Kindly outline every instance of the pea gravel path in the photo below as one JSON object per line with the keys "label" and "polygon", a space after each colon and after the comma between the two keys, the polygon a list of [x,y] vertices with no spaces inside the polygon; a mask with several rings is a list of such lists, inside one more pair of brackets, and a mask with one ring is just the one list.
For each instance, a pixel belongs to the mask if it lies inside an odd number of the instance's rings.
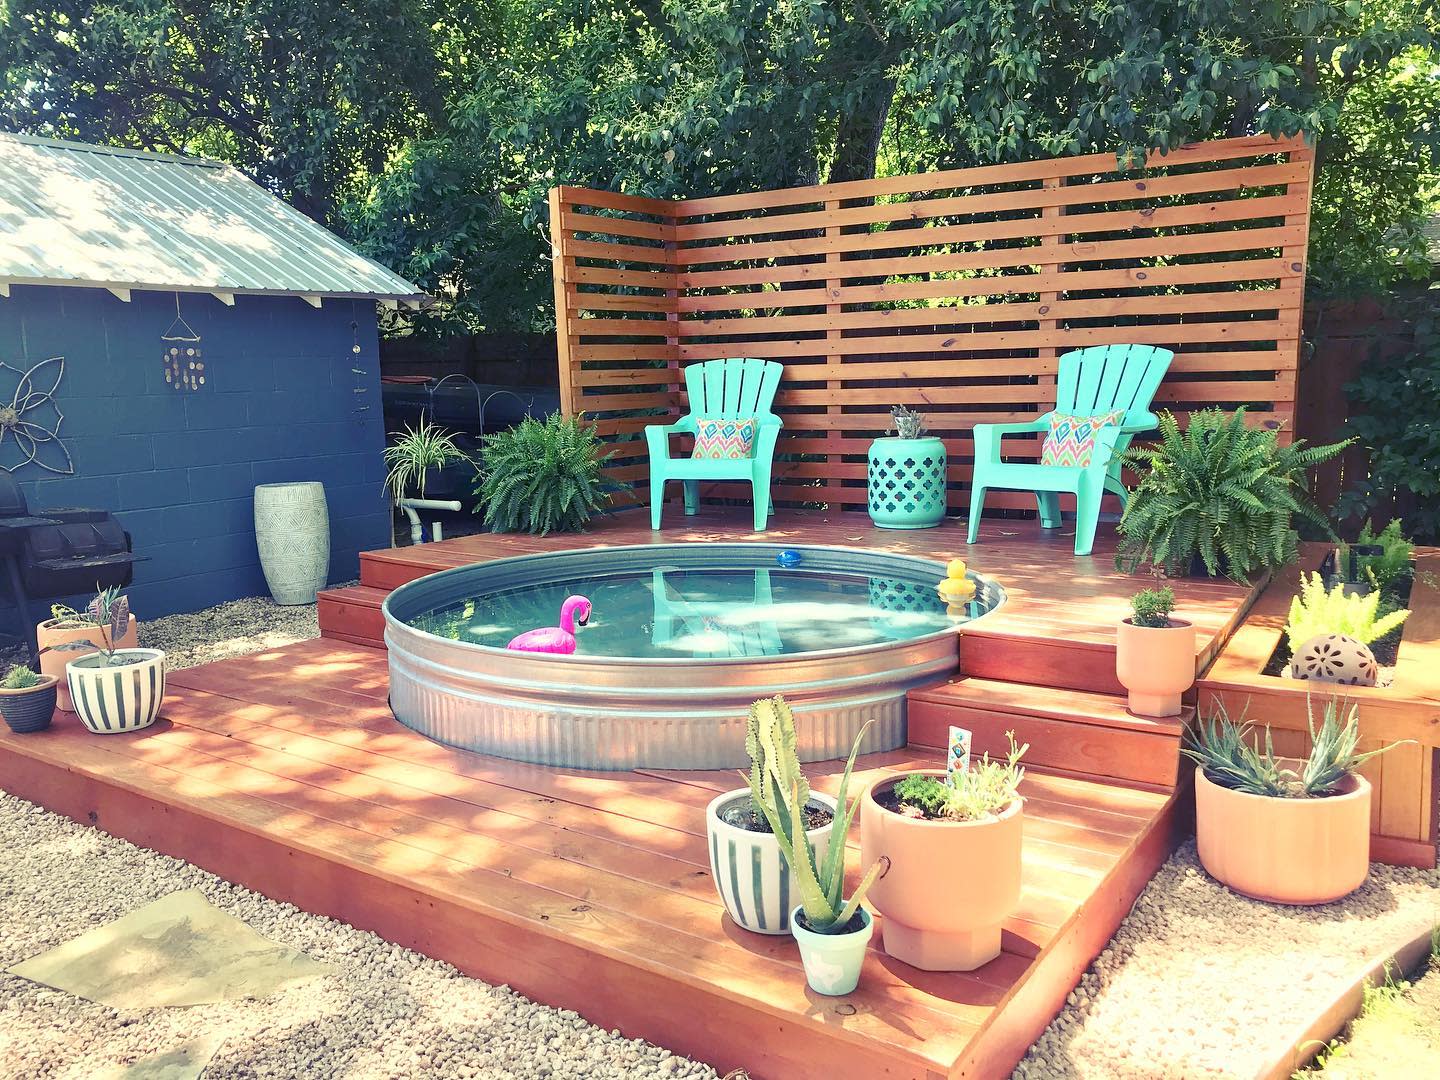
{"label": "pea gravel path", "polygon": [[538,1006],[505,987],[493,987],[352,927],[277,903],[190,866],[64,819],[7,794],[0,797],[0,970],[177,890],[198,887],[214,905],[244,920],[261,934],[336,967],[340,973],[300,984],[267,999],[125,1014],[0,972],[0,1076],[28,1080],[83,1080],[204,1035],[219,1034],[225,1039],[205,1075],[208,1079],[241,1078],[498,1080],[542,1078],[600,1080],[715,1078],[714,1070],[640,1041],[625,1039],[587,1024],[575,1014]]}
{"label": "pea gravel path", "polygon": [[1221,887],[1203,873],[1191,841],[1174,854],[1147,887],[1113,940],[1084,976],[1068,1004],[1021,1063],[1011,1080],[1191,1080],[1250,1077],[1280,1052],[1293,1029],[1330,1003],[1364,960],[1376,958],[1375,943],[1415,936],[1440,923],[1440,873],[1375,865],[1363,889],[1341,902],[1316,908],[1295,908],[1250,901]]}
{"label": "pea gravel path", "polygon": [[[179,888],[200,887],[212,901],[269,936],[342,968],[342,973],[271,999],[127,1016],[0,974],[0,1075],[80,1080],[110,1062],[127,1062],[206,1032],[222,1032],[227,1038],[206,1077],[378,1077],[497,1078],[715,1077],[711,1068],[595,1028],[574,1015],[535,1005],[504,987],[494,988],[353,928],[266,899],[177,861],[143,850],[0,793],[0,969]],[[1193,1080],[1249,1076],[1278,1049],[1273,1043],[1320,1005],[1378,941],[1440,923],[1440,874],[1376,866],[1366,887],[1345,902],[1317,909],[1294,909],[1248,901],[1218,886],[1199,868],[1192,843],[1180,848],[1148,886],[1118,933],[1013,1076],[1015,1080]],[[172,667],[186,667],[316,637],[315,607],[280,607],[265,597],[142,623],[141,643],[166,649]]]}

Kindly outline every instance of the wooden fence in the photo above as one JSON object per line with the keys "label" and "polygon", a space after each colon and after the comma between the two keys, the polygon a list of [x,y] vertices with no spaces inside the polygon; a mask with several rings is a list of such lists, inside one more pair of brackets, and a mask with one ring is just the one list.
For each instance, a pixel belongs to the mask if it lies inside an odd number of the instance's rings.
{"label": "wooden fence", "polygon": [[[550,195],[561,397],[566,412],[587,414],[616,445],[612,475],[642,486],[647,474],[641,428],[683,412],[682,365],[729,355],[775,358],[787,366],[776,408],[786,421],[773,485],[776,500],[844,507],[864,506],[867,445],[886,430],[892,403],[919,408],[950,449],[950,503],[962,504],[970,472],[972,424],[1029,419],[1053,405],[1057,355],[1073,347],[1120,342],[1160,343],[1178,352],[1158,402],[1181,415],[1208,405],[1249,405],[1257,422],[1288,426],[1294,415],[1313,154],[1302,141],[1243,138],[1191,145],[1122,173],[1108,154],[669,202],[563,186]],[[995,494],[990,505],[1033,508],[1032,496]],[[1006,444],[1014,455],[1038,454],[1039,439]]]}

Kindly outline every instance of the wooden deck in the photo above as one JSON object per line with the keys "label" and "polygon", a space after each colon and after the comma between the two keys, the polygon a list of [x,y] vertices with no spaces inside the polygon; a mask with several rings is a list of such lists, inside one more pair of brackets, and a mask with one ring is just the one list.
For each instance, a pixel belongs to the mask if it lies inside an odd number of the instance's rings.
{"label": "wooden deck", "polygon": [[[1003,955],[975,973],[925,973],[885,957],[877,934],[857,992],[835,1000],[808,993],[793,941],[747,934],[726,919],[710,878],[703,809],[715,792],[740,783],[728,773],[580,772],[520,764],[444,747],[406,730],[389,714],[384,651],[333,636],[374,640],[375,595],[437,566],[569,545],[651,542],[651,532],[623,514],[582,537],[475,537],[364,556],[364,585],[328,598],[325,639],[174,673],[160,723],[135,735],[94,737],[64,713],[48,733],[0,737],[0,788],[312,911],[336,917],[602,1024],[760,1079],[1005,1077],[1057,1010],[1170,849],[1185,792],[1176,790],[1178,725],[1130,717],[1114,696],[1109,624],[1137,583],[1112,571],[1107,541],[1091,559],[1073,560],[1067,536],[1046,536],[1028,522],[993,522],[969,557],[1011,590],[1007,616],[965,635],[960,654],[968,674],[912,696],[912,741],[930,742],[951,716],[962,716],[982,739],[1005,725],[1019,725],[1035,746],[1027,780],[1023,897],[1006,926]],[[941,555],[966,553],[954,525],[922,533],[880,533],[859,515],[784,514],[765,540],[846,544]],[[1218,646],[1249,600],[1249,591],[1226,584],[1185,582],[1177,590],[1202,627],[1201,663]],[[663,538],[697,541],[743,538],[738,512],[711,511]],[[860,775],[940,763],[940,751],[917,747],[862,758]],[[833,762],[809,768],[817,788],[833,790],[837,768]]]}

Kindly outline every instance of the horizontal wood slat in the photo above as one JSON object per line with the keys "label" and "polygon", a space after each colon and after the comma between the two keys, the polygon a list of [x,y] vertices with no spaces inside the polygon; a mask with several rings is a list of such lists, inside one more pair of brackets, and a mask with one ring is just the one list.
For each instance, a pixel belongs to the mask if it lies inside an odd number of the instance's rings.
{"label": "horizontal wood slat", "polygon": [[[1058,355],[1089,344],[1148,343],[1176,349],[1176,361],[1156,400],[1182,419],[1199,407],[1247,405],[1254,422],[1287,429],[1294,414],[1313,154],[1303,141],[1249,137],[1196,144],[1150,157],[1144,170],[1120,171],[1113,155],[1101,154],[699,199],[660,200],[563,186],[551,193],[563,409],[594,418],[603,437],[618,440],[611,473],[642,488],[647,471],[643,427],[672,420],[685,410],[682,368],[691,361],[740,356],[777,359],[787,367],[775,408],[786,424],[777,452],[775,495],[782,500],[850,507],[865,505],[865,454],[870,440],[887,429],[890,404],[925,409],[930,429],[951,445],[950,503],[963,506],[974,423],[1027,420],[1053,406]],[[1038,438],[1006,444],[1021,461],[1038,455]],[[705,485],[707,498],[742,494],[732,484]],[[1023,494],[994,504],[1025,506]]]}

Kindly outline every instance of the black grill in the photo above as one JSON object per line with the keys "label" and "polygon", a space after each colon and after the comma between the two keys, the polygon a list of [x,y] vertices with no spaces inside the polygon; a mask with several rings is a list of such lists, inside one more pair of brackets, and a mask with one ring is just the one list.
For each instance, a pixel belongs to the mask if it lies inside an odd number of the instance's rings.
{"label": "black grill", "polygon": [[109,511],[76,508],[50,509],[32,516],[21,489],[11,475],[0,470],[0,555],[4,560],[21,627],[21,638],[29,643],[33,655],[36,649],[35,634],[29,611],[30,602],[87,593],[114,586],[126,586],[132,582],[134,563],[145,557],[132,553],[130,536]]}

